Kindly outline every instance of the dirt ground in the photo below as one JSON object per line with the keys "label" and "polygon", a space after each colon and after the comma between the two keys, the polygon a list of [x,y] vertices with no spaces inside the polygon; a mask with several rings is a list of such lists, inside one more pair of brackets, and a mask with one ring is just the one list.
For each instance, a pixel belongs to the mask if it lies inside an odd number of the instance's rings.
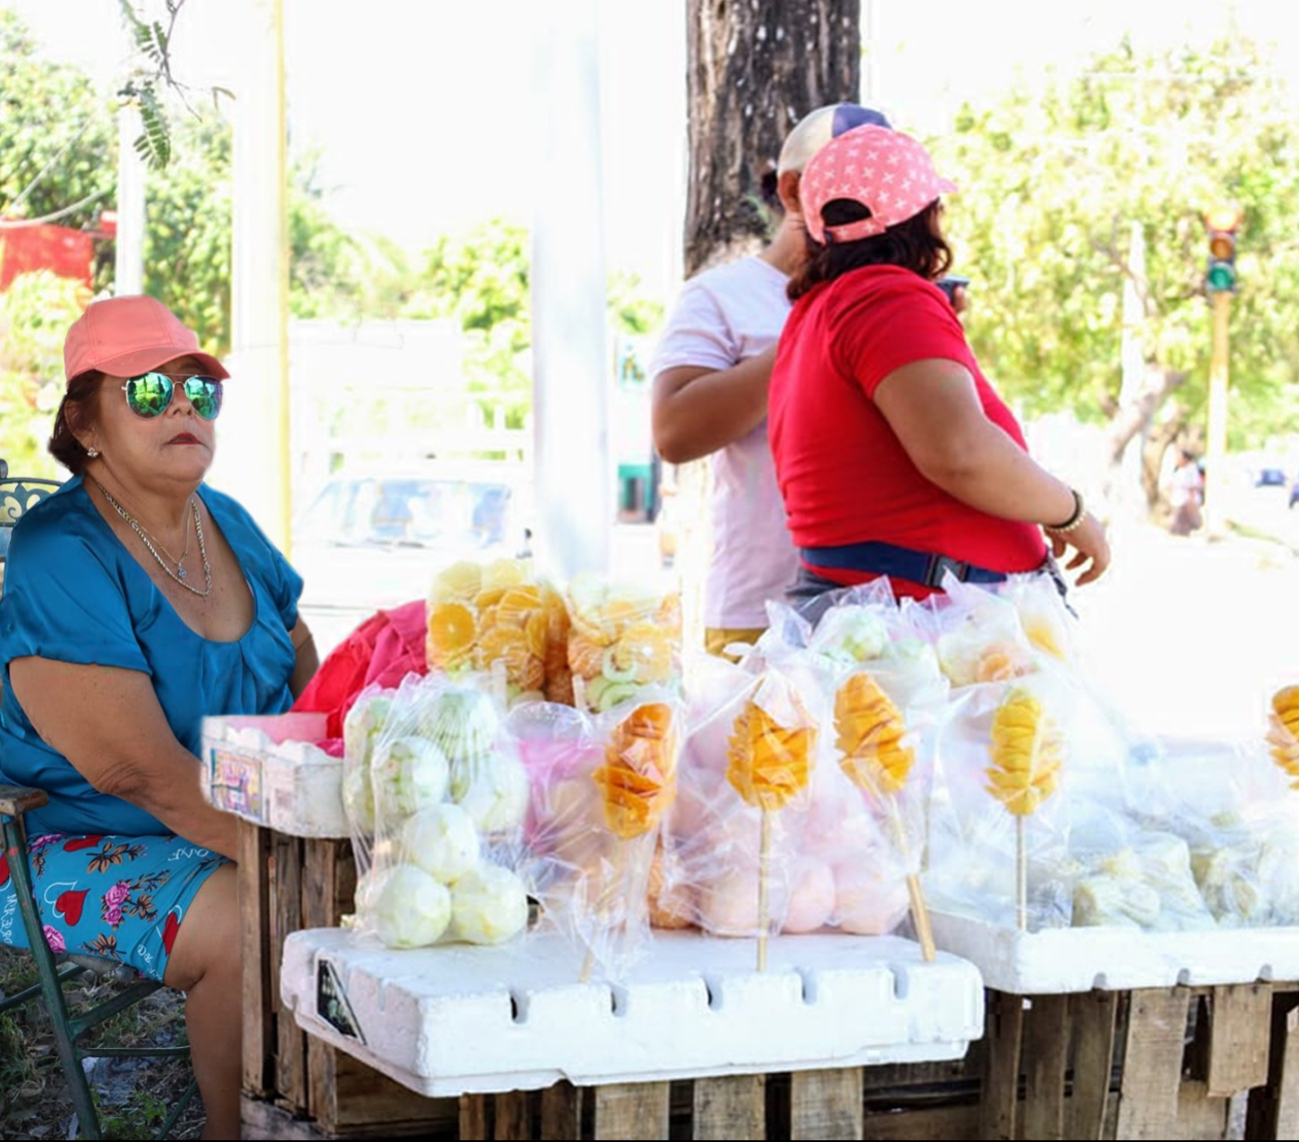
{"label": "dirt ground", "polygon": [[[63,1139],[76,1137],[78,1127],[44,1003],[36,1001],[0,1016],[0,1139]],[[189,1086],[193,1076],[188,1059],[111,1058],[85,1059],[105,1138],[132,1139],[152,1137]],[[91,1031],[85,1040],[91,1045],[168,1046],[186,1043],[182,993],[162,989]],[[0,947],[0,995],[13,995],[35,981],[34,963],[28,953]],[[76,1011],[112,996],[122,986],[107,980],[82,980],[66,989]],[[195,1096],[168,1138],[198,1139],[205,1121],[201,1101]]]}

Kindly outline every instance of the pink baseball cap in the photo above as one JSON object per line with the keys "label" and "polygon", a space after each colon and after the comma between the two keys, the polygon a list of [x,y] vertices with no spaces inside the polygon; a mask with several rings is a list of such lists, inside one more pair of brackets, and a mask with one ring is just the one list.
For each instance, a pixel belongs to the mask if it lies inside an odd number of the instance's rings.
{"label": "pink baseball cap", "polygon": [[65,375],[68,383],[87,371],[95,370],[114,376],[128,377],[137,376],[157,368],[173,358],[187,356],[195,357],[212,377],[225,380],[230,375],[218,359],[199,350],[197,337],[162,303],[146,295],[130,295],[94,301],[68,330],[64,347]]}
{"label": "pink baseball cap", "polygon": [[[920,213],[943,194],[956,191],[955,184],[939,176],[926,149],[918,141],[902,133],[875,125],[862,125],[826,143],[808,162],[799,185],[806,227],[816,242],[849,242],[873,236]],[[828,202],[845,198],[866,207],[871,213],[868,218],[836,226],[825,226],[821,212]]]}

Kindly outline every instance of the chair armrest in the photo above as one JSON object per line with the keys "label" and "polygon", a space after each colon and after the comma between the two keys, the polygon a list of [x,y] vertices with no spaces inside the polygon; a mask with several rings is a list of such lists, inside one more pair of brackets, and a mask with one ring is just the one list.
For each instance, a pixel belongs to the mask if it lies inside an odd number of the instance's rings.
{"label": "chair armrest", "polygon": [[26,811],[40,808],[48,804],[48,795],[45,791],[28,787],[0,784],[0,813],[17,819]]}

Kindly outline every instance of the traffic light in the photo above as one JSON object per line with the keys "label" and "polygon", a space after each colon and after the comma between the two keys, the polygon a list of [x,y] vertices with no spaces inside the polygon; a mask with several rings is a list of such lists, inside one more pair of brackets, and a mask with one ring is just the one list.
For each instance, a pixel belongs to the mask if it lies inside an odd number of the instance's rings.
{"label": "traffic light", "polygon": [[1225,205],[1212,207],[1206,214],[1205,220],[1209,235],[1209,255],[1206,273],[1206,292],[1210,295],[1222,292],[1235,292],[1237,277],[1235,265],[1236,234],[1242,219],[1242,212],[1238,207]]}

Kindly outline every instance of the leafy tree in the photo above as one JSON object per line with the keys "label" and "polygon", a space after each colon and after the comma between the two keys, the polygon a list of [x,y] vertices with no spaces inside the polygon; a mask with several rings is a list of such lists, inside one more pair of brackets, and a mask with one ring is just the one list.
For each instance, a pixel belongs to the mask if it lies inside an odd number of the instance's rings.
{"label": "leafy tree", "polygon": [[15,12],[0,8],[0,217],[36,219],[50,217],[62,225],[78,228],[89,225],[111,195],[116,183],[116,150],[114,125],[109,107],[96,92],[90,79],[76,68],[43,60],[37,55],[37,45]]}
{"label": "leafy tree", "polygon": [[90,297],[82,283],[43,271],[18,275],[0,295],[0,423],[4,424],[3,448],[0,452],[15,476],[54,476],[58,467],[45,449],[63,387],[63,342],[68,326],[77,318]]}
{"label": "leafy tree", "polygon": [[[1146,57],[1127,44],[1096,59],[1079,78],[1055,81],[1044,94],[1016,90],[980,112],[965,106],[949,136],[935,143],[936,158],[962,188],[949,209],[948,227],[961,266],[976,279],[977,307],[970,322],[971,340],[990,375],[1031,412],[1068,407],[1081,418],[1106,425],[1116,463],[1130,441],[1164,421],[1146,458],[1145,485],[1152,504],[1161,450],[1203,416],[1211,333],[1202,282],[1207,243],[1204,210],[1222,200],[1238,202],[1244,210],[1239,262],[1241,285],[1232,320],[1232,446],[1259,439],[1261,433],[1299,426],[1299,407],[1283,396],[1299,377],[1299,332],[1290,316],[1299,300],[1299,130],[1273,64],[1254,44],[1234,39],[1200,53],[1187,48]],[[1146,370],[1139,384],[1123,389],[1121,365],[1123,285],[1132,281],[1141,300]],[[1141,228],[1145,264],[1132,256],[1127,235],[1133,222]]]}

